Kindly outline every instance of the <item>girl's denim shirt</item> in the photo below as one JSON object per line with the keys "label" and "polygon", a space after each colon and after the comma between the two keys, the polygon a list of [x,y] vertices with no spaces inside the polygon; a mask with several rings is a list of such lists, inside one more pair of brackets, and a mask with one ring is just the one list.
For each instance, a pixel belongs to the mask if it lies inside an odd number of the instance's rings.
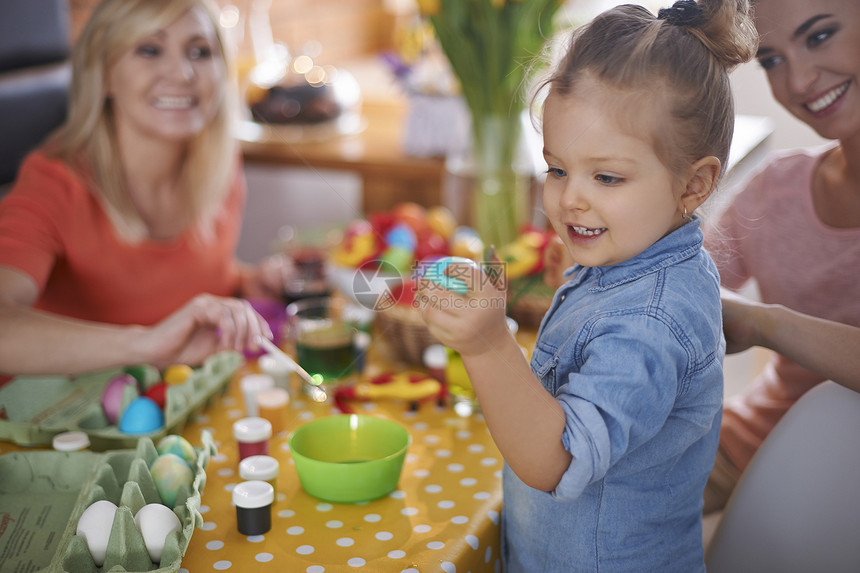
{"label": "girl's denim shirt", "polygon": [[695,218],[632,259],[611,267],[573,267],[541,324],[530,367],[563,407],[567,423],[561,440],[574,459],[554,491],[548,493],[525,486],[506,465],[504,472],[503,557],[506,572],[690,572],[705,571],[701,531],[702,493],[716,454],[723,392],[722,363],[726,347],[722,332],[718,272],[703,247],[699,218]]}

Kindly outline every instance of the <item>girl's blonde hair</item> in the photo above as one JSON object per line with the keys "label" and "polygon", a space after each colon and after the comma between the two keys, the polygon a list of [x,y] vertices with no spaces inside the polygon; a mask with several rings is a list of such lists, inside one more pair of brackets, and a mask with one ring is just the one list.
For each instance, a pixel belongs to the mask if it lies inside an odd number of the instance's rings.
{"label": "girl's blonde hair", "polygon": [[[755,56],[758,42],[748,0],[682,0],[669,9],[661,10],[659,18],[640,5],[620,5],[605,12],[573,32],[568,50],[552,75],[540,86],[562,95],[573,93],[578,80],[588,75],[612,88],[666,103],[671,120],[669,125],[657,127],[653,137],[658,156],[672,172],[680,175],[692,163],[706,156],[716,156],[725,170],[734,127],[734,106],[728,71]],[[621,113],[638,113],[628,108]],[[652,112],[653,107],[643,107]]]}
{"label": "girl's blonde hair", "polygon": [[189,143],[180,178],[183,202],[182,213],[187,225],[204,237],[232,182],[231,176],[236,165],[237,144],[233,136],[234,102],[228,76],[225,46],[218,22],[218,8],[209,0],[103,0],[95,9],[74,46],[72,58],[73,71],[67,120],[50,138],[46,147],[46,154],[61,159],[84,176],[94,192],[100,199],[120,235],[131,242],[145,237],[146,228],[131,199],[118,148],[112,110],[107,94],[107,74],[113,65],[142,39],[168,26],[194,7],[202,9],[212,22],[216,37],[213,56],[221,62],[223,74],[214,116],[199,134]]}

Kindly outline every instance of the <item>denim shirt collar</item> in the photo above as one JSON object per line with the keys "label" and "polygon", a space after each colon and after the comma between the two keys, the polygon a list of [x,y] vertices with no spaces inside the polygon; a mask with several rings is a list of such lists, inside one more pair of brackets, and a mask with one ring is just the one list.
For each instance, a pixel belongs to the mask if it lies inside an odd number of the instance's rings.
{"label": "denim shirt collar", "polygon": [[603,291],[640,278],[694,256],[699,252],[703,244],[703,236],[700,217],[694,215],[691,220],[653,244],[637,256],[615,265],[592,267],[584,267],[578,264],[565,271],[565,277],[569,278],[567,287],[580,283],[590,277],[592,282],[589,291]]}

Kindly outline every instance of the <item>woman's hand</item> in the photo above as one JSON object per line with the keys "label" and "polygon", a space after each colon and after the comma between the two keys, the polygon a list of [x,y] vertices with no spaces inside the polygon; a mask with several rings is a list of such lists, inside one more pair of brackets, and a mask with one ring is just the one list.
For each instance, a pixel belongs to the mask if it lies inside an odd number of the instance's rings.
{"label": "woman's hand", "polygon": [[258,350],[261,335],[272,339],[272,333],[264,319],[257,314],[248,302],[240,299],[203,294],[197,296],[173,314],[147,330],[143,337],[143,347],[154,365],[163,366],[176,363],[197,365],[215,352],[231,349],[241,352],[246,349]]}
{"label": "woman's hand", "polygon": [[426,279],[421,279],[415,304],[421,310],[422,316],[432,335],[444,344],[457,351],[464,357],[483,353],[500,346],[501,337],[510,336],[505,319],[506,293],[504,289],[496,286],[484,272],[477,268],[466,264],[452,264],[445,271],[448,276],[460,278],[465,281],[469,289],[465,296],[450,291]]}
{"label": "woman's hand", "polygon": [[243,298],[252,299],[264,299],[281,300],[288,289],[288,285],[298,277],[298,271],[292,258],[282,255],[273,255],[266,258],[256,266],[243,268],[241,290]]}
{"label": "woman's hand", "polygon": [[763,308],[762,304],[742,297],[734,292],[721,288],[721,297],[724,333],[726,340],[726,354],[741,352],[755,346],[760,345],[760,329],[764,326],[762,322],[768,316],[757,311]]}

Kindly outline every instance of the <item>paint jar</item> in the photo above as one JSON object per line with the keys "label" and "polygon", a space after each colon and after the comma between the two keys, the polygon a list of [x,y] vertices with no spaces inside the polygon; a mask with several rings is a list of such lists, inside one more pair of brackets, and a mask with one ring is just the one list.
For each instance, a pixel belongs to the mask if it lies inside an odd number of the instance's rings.
{"label": "paint jar", "polygon": [[255,455],[268,455],[269,451],[269,441],[272,435],[272,425],[268,420],[258,417],[248,417],[236,421],[233,425],[233,434],[238,443],[239,455],[240,461],[245,458]]}
{"label": "paint jar", "polygon": [[273,435],[285,430],[288,405],[290,400],[289,392],[281,388],[271,388],[260,392],[256,396],[259,416],[267,420],[271,423]]}
{"label": "paint jar", "polygon": [[274,386],[289,391],[289,381],[292,370],[286,362],[273,356],[267,354],[259,357],[257,363],[262,372],[270,376],[274,381]]}
{"label": "paint jar", "polygon": [[274,489],[270,483],[259,480],[243,481],[234,487],[232,494],[233,504],[236,508],[238,533],[245,535],[261,535],[267,533],[271,528],[271,510],[274,499]]}
{"label": "paint jar", "polygon": [[447,350],[442,344],[434,344],[429,346],[424,350],[422,358],[424,365],[428,369],[428,374],[441,383],[445,385],[446,381],[445,369],[448,363],[448,355]]}
{"label": "paint jar", "polygon": [[246,481],[251,480],[264,481],[270,484],[277,493],[277,480],[279,473],[279,464],[278,460],[270,456],[262,455],[255,455],[244,459],[240,462],[239,469],[239,476]]}
{"label": "paint jar", "polygon": [[246,412],[246,416],[253,417],[258,416],[258,410],[256,396],[260,391],[266,390],[274,387],[275,383],[273,378],[267,374],[249,374],[242,377],[240,381],[240,388],[243,395]]}

